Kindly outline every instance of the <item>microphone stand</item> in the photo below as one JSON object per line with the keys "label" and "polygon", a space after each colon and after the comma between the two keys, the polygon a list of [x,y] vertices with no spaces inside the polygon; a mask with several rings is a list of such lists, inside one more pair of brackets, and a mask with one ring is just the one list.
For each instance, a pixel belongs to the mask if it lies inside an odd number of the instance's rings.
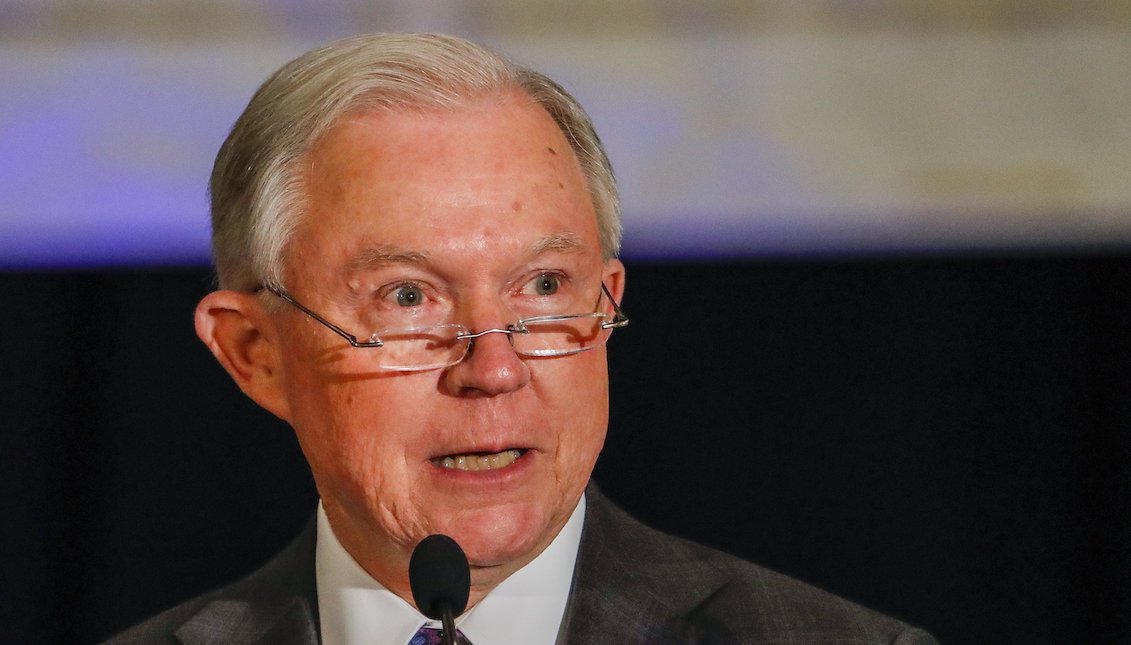
{"label": "microphone stand", "polygon": [[456,630],[451,602],[445,598],[440,601],[442,628],[441,636],[443,645],[457,645],[457,641]]}

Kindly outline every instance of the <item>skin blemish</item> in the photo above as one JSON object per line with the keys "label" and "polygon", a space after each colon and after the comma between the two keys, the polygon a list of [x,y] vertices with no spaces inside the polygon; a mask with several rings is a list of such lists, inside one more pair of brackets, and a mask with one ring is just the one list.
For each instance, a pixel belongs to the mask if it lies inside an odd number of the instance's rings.
{"label": "skin blemish", "polygon": [[547,147],[548,152],[551,154],[556,156],[557,154],[554,148],[552,147]]}
{"label": "skin blemish", "polygon": [[516,212],[518,212],[522,210],[522,205],[520,201],[516,200],[511,205],[512,210]]}

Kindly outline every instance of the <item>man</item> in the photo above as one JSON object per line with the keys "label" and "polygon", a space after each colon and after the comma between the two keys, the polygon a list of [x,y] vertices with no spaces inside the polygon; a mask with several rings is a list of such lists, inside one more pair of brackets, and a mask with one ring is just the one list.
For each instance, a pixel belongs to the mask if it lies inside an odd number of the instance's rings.
{"label": "man", "polygon": [[428,35],[374,35],[340,41],[288,63],[258,90],[218,155],[211,182],[214,253],[221,289],[203,298],[195,314],[198,334],[248,397],[292,425],[311,468],[321,500],[316,522],[286,551],[250,578],[179,606],[120,636],[113,642],[258,643],[413,643],[436,637],[419,630],[432,624],[415,609],[407,575],[413,548],[429,534],[444,533],[459,542],[471,564],[470,609],[458,619],[459,631],[471,643],[775,642],[932,643],[925,633],[734,558],[648,530],[611,505],[588,482],[609,421],[605,341],[626,320],[618,305],[625,290],[625,269],[617,258],[620,234],[617,193],[608,160],[588,118],[576,101],[550,80],[459,39]]}

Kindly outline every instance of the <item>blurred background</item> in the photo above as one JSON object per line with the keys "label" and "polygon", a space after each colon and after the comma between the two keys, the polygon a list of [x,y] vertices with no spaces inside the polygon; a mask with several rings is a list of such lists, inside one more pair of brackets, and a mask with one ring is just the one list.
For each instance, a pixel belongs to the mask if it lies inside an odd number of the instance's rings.
{"label": "blurred background", "polygon": [[442,31],[476,39],[556,78],[587,106],[605,140],[622,188],[632,324],[610,349],[613,388],[612,432],[596,477],[612,498],[659,527],[726,548],[927,627],[948,642],[1131,642],[1131,472],[1131,348],[1131,4],[1123,0],[700,0],[417,0],[0,0],[0,292],[6,314],[0,336],[4,516],[0,635],[5,642],[94,642],[163,607],[253,568],[297,530],[314,506],[312,486],[287,429],[243,399],[191,332],[191,308],[210,287],[206,183],[215,151],[260,81],[285,61],[327,40],[367,31]]}
{"label": "blurred background", "polygon": [[670,257],[1114,244],[1131,241],[1131,73],[1131,5],[1124,0],[836,0],[766,1],[574,0],[329,0],[0,0],[0,140],[4,141],[0,181],[0,264],[11,267],[207,261],[205,183],[215,151],[255,87],[282,62],[329,39],[371,30],[425,30],[458,33],[494,47],[562,81],[590,109],[606,141],[623,187],[629,256]]}

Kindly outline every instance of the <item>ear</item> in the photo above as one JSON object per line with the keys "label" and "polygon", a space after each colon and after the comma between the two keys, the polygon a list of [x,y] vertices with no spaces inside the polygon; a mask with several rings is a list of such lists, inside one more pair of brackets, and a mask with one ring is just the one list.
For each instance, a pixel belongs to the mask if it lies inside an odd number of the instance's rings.
{"label": "ear", "polygon": [[622,262],[618,259],[613,258],[605,261],[602,278],[604,284],[618,304],[623,304],[623,300],[626,278],[626,270]]}
{"label": "ear", "polygon": [[261,406],[284,420],[289,420],[289,407],[285,393],[278,338],[273,321],[256,295],[242,292],[221,290],[210,293],[201,300],[195,311],[195,327],[198,336],[210,350],[244,393]]}

